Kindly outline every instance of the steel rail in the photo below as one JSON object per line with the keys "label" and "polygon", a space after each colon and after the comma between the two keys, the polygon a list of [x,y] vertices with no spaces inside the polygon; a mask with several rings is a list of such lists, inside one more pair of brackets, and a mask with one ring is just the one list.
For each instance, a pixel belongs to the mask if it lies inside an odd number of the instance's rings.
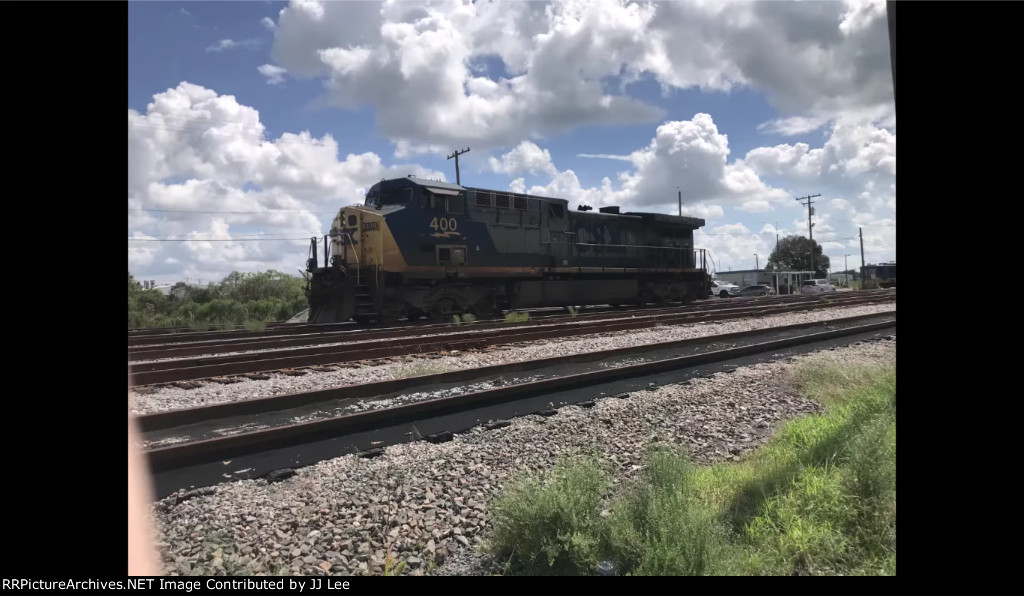
{"label": "steel rail", "polygon": [[136,416],[136,420],[141,432],[146,433],[228,418],[288,410],[299,407],[334,401],[363,399],[388,395],[412,388],[436,386],[459,382],[469,382],[501,375],[535,370],[567,364],[593,362],[610,358],[623,357],[668,349],[687,348],[705,344],[739,340],[759,336],[812,328],[828,327],[891,317],[893,313],[872,313],[823,321],[805,322],[781,326],[631,346],[608,350],[596,351],[474,368],[317,390],[171,410]]}
{"label": "steel rail", "polygon": [[533,382],[423,401],[391,408],[380,409],[285,426],[168,446],[152,448],[144,451],[152,471],[156,473],[284,447],[294,448],[309,442],[340,437],[358,432],[380,429],[423,419],[541,395],[571,388],[586,387],[619,380],[641,377],[677,369],[719,362],[756,354],[895,327],[896,322],[894,313],[891,320],[796,336],[732,348],[551,378]]}
{"label": "steel rail", "polygon": [[830,302],[822,301],[733,310],[732,312],[686,313],[670,316],[655,316],[592,322],[555,324],[535,329],[514,328],[480,332],[470,331],[441,336],[419,337],[393,341],[381,341],[370,344],[347,344],[247,354],[241,354],[134,364],[130,366],[130,375],[135,386],[201,379],[218,376],[264,372],[291,368],[340,363],[440,351],[480,349],[484,347],[553,338],[562,338],[643,328],[659,325],[674,325],[783,314],[832,307],[874,303],[891,300],[895,297],[872,297],[854,301]]}
{"label": "steel rail", "polygon": [[[129,348],[129,361],[155,360],[166,358],[179,358],[201,355],[214,355],[221,352],[235,352],[283,348],[353,341],[362,341],[460,332],[470,330],[477,331],[534,327],[560,322],[572,322],[610,320],[619,318],[682,314],[694,312],[712,312],[729,309],[795,303],[809,303],[822,298],[806,297],[802,300],[769,301],[765,300],[728,302],[694,309],[677,307],[580,314],[574,317],[570,315],[551,316],[518,323],[492,322],[480,322],[454,327],[450,323],[426,326],[409,326],[372,330],[354,330],[284,335],[273,337],[249,337],[208,340]],[[856,300],[866,298],[865,296],[833,298],[836,301]]]}
{"label": "steel rail", "polygon": [[[413,322],[408,321],[384,327],[361,327],[352,322],[338,323],[319,323],[269,324],[265,331],[230,330],[177,332],[173,333],[134,333],[129,330],[128,347],[153,347],[166,344],[223,341],[235,339],[241,341],[283,336],[335,332],[361,333],[376,332],[395,332],[406,329],[442,329],[451,327],[451,323]],[[661,310],[711,309],[724,307],[727,303],[807,301],[821,298],[821,295],[803,295],[796,294],[768,297],[734,297],[724,300],[706,300],[690,304],[665,307],[625,308],[609,308],[605,307],[589,308],[577,315],[576,320],[603,316],[626,315]],[[521,309],[525,312],[538,313],[527,322],[518,324],[528,324],[549,319],[570,318],[570,315],[550,313],[550,308],[537,309]],[[869,290],[852,293],[837,293],[831,297],[842,299],[851,295],[862,296],[872,294],[895,293],[891,290]],[[476,325],[492,324],[492,320],[482,319]],[[498,324],[509,325],[498,320]]]}

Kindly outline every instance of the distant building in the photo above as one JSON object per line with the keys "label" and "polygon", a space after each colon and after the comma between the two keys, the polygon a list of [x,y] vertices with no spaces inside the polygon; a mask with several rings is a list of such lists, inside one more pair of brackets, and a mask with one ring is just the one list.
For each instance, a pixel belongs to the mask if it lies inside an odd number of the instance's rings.
{"label": "distant building", "polygon": [[[170,295],[171,291],[179,282],[157,282],[153,280],[142,280],[141,283],[143,289],[154,290],[158,291],[165,295]],[[209,287],[210,283],[186,283],[190,288],[201,289]]]}
{"label": "distant building", "polygon": [[829,278],[831,283],[836,284],[847,285],[854,280],[854,275],[849,273],[832,273]]}

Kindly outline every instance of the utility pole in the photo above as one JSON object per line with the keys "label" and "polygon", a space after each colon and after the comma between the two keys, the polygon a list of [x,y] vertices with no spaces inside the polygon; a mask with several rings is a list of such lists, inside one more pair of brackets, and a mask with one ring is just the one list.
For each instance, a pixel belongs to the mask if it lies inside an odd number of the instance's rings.
{"label": "utility pole", "polygon": [[795,199],[804,206],[808,206],[808,222],[809,238],[811,241],[811,267],[812,271],[816,271],[814,263],[813,233],[813,228],[812,217],[814,213],[813,204],[813,198],[820,197],[820,192],[819,194],[811,195],[804,197],[797,198]]}
{"label": "utility pole", "polygon": [[755,271],[759,271],[759,258],[757,253],[755,253]]}
{"label": "utility pole", "polygon": [[447,156],[447,159],[455,158],[456,169],[457,179],[457,184],[461,185],[460,177],[459,164],[458,156],[465,153],[470,151],[470,148],[467,148],[461,151],[455,150],[452,155]]}
{"label": "utility pole", "polygon": [[681,191],[678,186],[677,188],[678,196],[678,203],[679,215],[681,218],[682,214],[682,204],[681,195]]}
{"label": "utility pole", "polygon": [[845,273],[847,277],[846,280],[848,284],[850,280],[850,271],[848,267],[848,259],[849,255],[847,254],[845,255],[844,256],[844,267]]}
{"label": "utility pole", "polygon": [[860,247],[861,251],[862,269],[865,265],[864,251],[863,240],[863,235],[862,228],[859,228]]}

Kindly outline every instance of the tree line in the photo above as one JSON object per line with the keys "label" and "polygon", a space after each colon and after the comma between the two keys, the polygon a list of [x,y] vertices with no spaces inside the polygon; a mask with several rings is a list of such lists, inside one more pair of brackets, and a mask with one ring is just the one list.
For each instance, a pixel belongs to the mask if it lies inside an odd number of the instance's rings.
{"label": "tree line", "polygon": [[270,270],[265,272],[253,273],[232,272],[221,281],[204,287],[195,287],[179,281],[166,294],[156,289],[147,289],[128,272],[128,329],[148,327],[179,327],[206,328],[216,326],[244,325],[287,320],[307,307],[304,291],[305,281],[301,278]]}

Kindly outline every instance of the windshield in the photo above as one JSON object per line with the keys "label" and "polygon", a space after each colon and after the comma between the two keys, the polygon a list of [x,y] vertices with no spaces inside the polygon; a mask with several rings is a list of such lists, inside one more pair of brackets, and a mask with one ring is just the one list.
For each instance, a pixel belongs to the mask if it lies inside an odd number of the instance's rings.
{"label": "windshield", "polygon": [[412,187],[400,188],[381,188],[380,184],[377,184],[368,191],[365,198],[365,206],[378,207],[382,205],[403,204],[408,204],[411,199],[413,191]]}

